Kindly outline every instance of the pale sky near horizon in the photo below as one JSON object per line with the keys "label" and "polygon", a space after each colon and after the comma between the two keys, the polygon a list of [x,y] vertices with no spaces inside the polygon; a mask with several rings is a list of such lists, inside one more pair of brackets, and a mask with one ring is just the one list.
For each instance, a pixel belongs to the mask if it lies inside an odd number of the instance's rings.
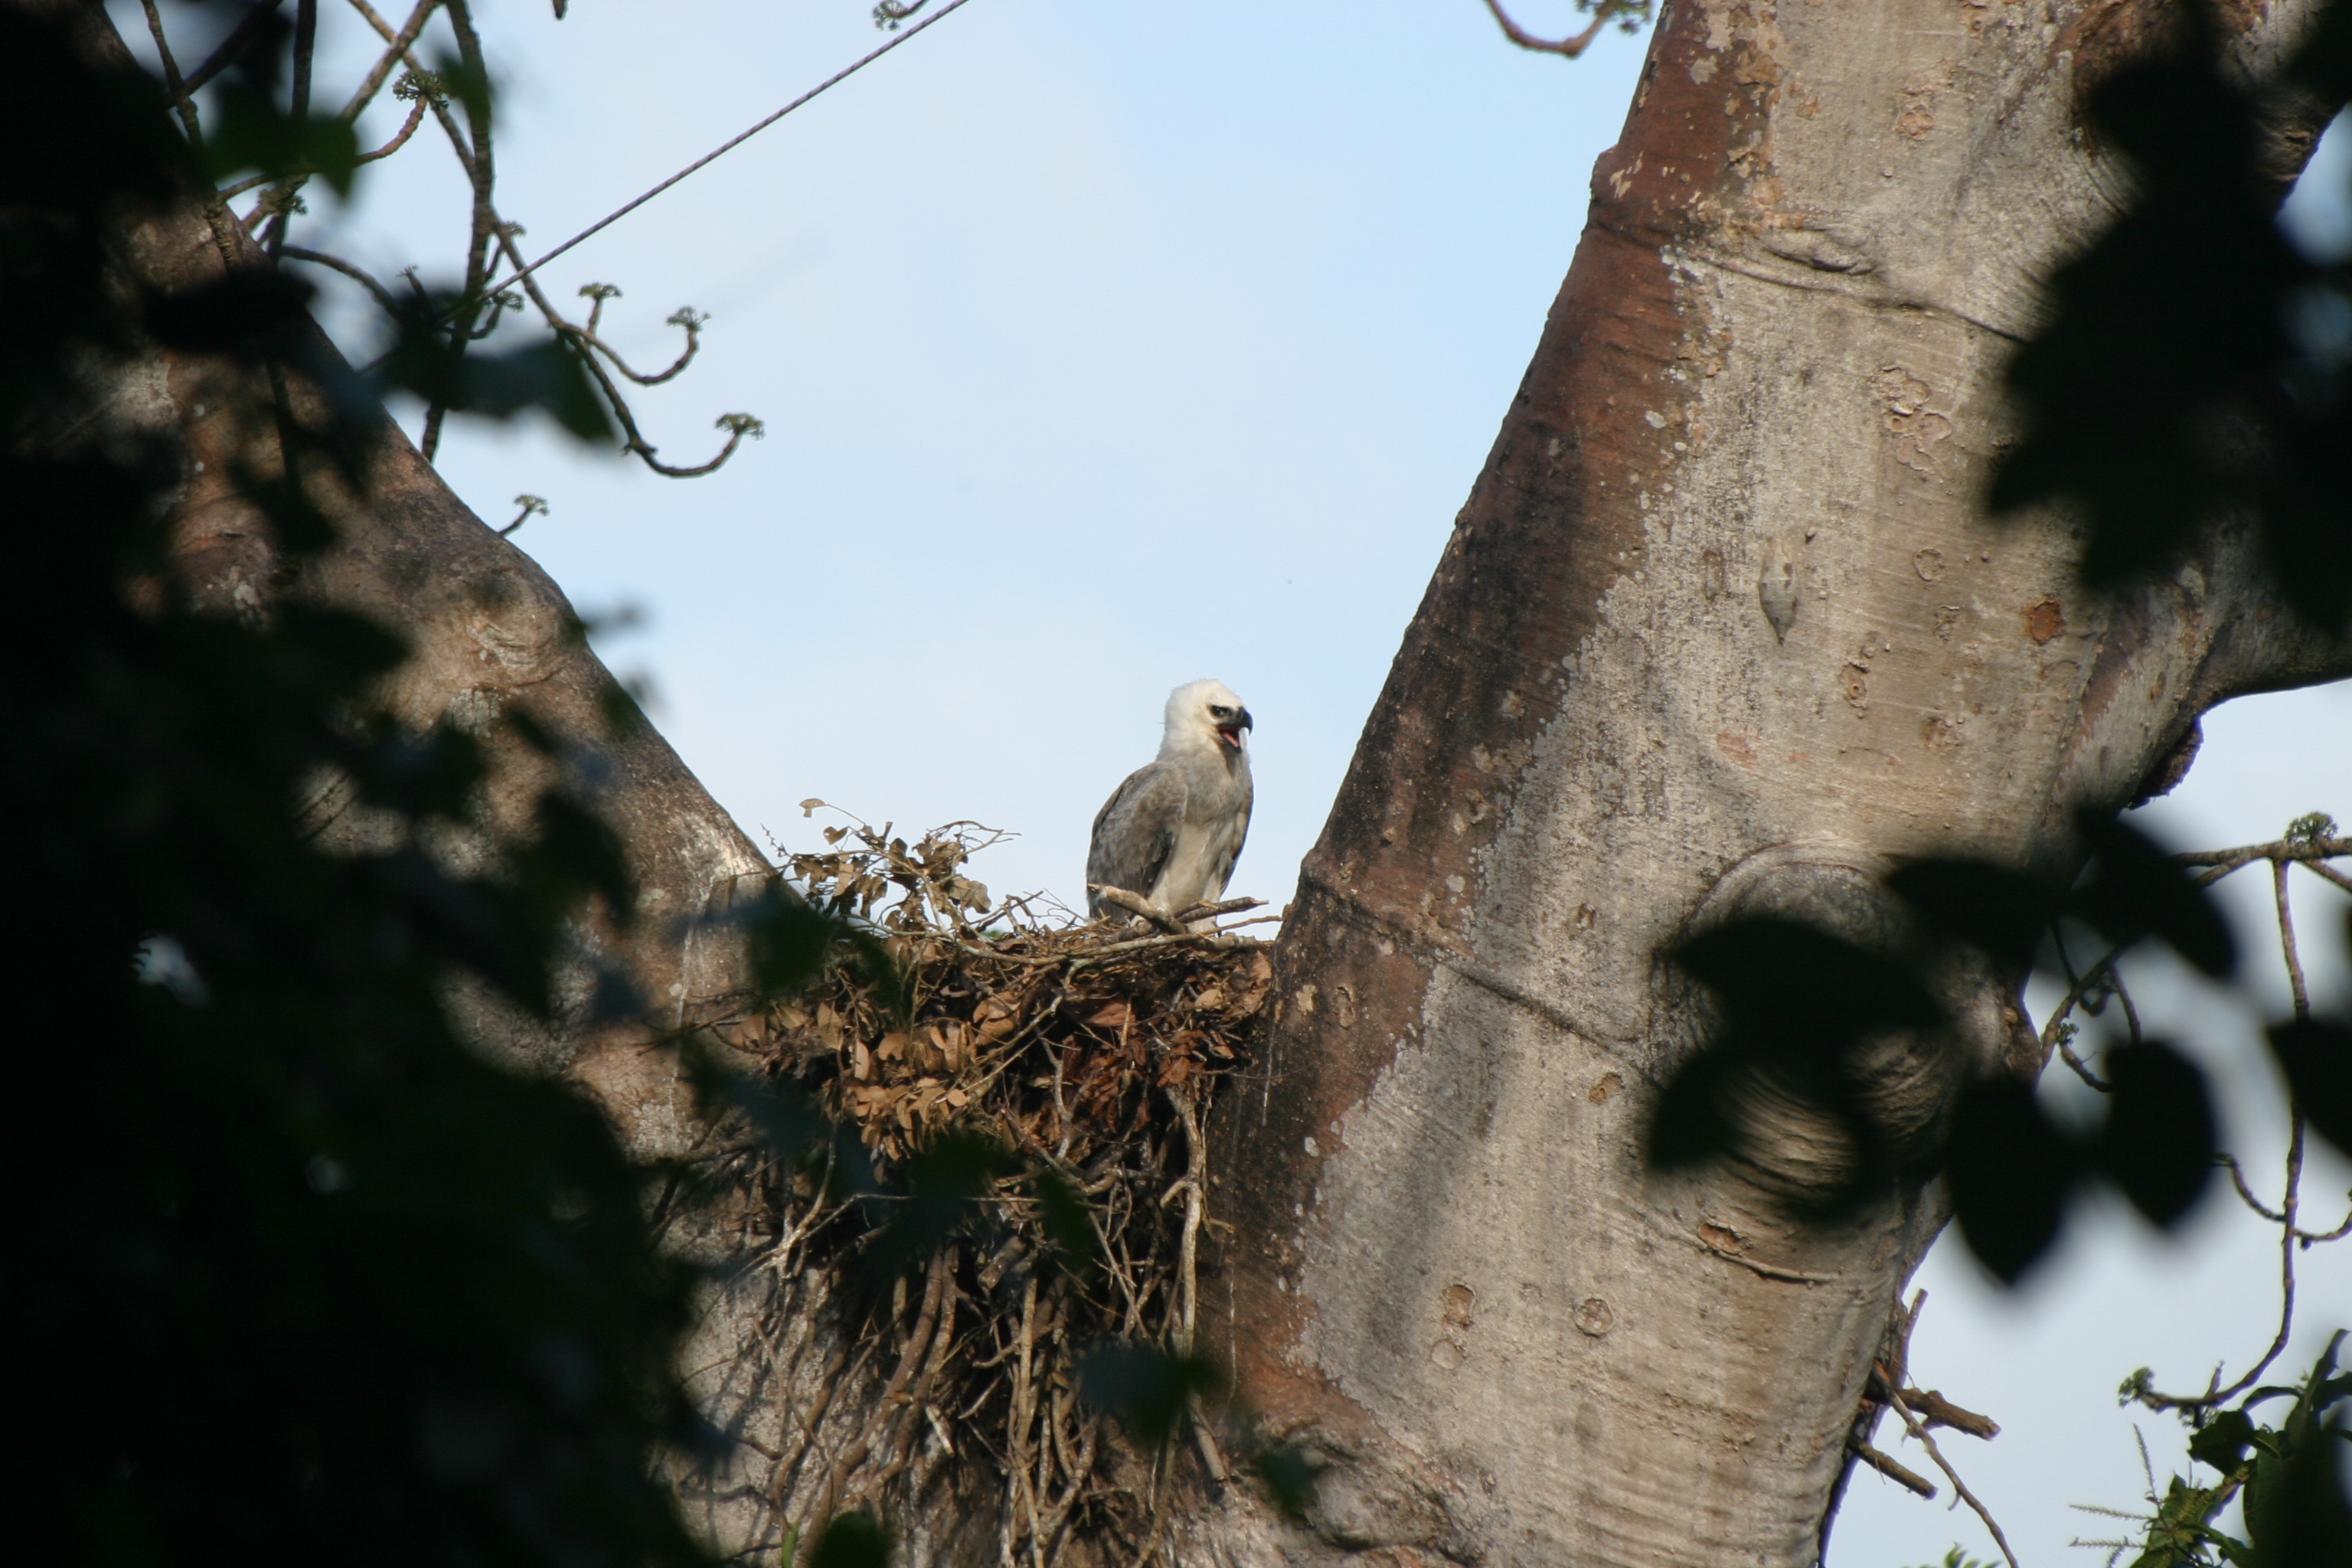
{"label": "pale sky near horizon", "polygon": [[[664,733],[750,833],[795,849],[815,839],[794,803],[812,795],[907,828],[971,816],[1020,833],[973,868],[998,890],[1045,888],[1076,902],[1087,823],[1107,791],[1152,751],[1168,688],[1203,673],[1225,679],[1255,709],[1259,809],[1234,889],[1284,902],[1575,247],[1593,159],[1616,138],[1644,40],[1608,34],[1577,63],[1510,49],[1476,0],[1375,0],[1341,8],[1231,0],[978,1],[550,268],[551,293],[616,282],[607,334],[643,363],[666,361],[677,306],[711,313],[702,360],[636,405],[667,458],[700,460],[721,411],[758,414],[770,431],[715,478],[674,483],[547,434],[459,427],[440,468],[481,516],[502,524],[523,490],[553,505],[515,537],[589,613],[635,606],[644,624],[600,644],[616,668],[647,674]],[[2275,1250],[2219,1199],[2175,1242],[2104,1209],[2028,1289],[2006,1297],[1948,1240],[1921,1270],[1932,1300],[1914,1351],[1917,1380],[2002,1422],[1999,1440],[1943,1439],[2029,1565],[2100,1562],[2065,1543],[2106,1527],[2067,1505],[2133,1506],[2142,1487],[2130,1426],[2145,1428],[2160,1468],[2179,1447],[2161,1421],[2116,1410],[2114,1385],[2142,1363],[2172,1386],[2200,1383],[2216,1354],[2238,1368],[2270,1336]],[[874,47],[868,0],[677,0],[657,6],[578,0],[561,25],[543,0],[479,7],[501,72],[500,203],[535,255]],[[2225,707],[2187,784],[2146,815],[2180,847],[2257,841],[2315,807],[2352,821],[2352,686]],[[317,229],[386,276],[411,263],[445,280],[465,235],[462,191],[440,150],[420,145],[380,169],[352,215],[315,194]],[[2269,1162],[2275,1095],[2240,1004],[2152,963],[2145,995],[2216,1068],[2233,1147]],[[1834,1533],[1831,1568],[1893,1568],[1993,1552],[1978,1523],[1862,1472]],[[2296,1357],[2352,1319],[2352,1246],[2309,1254]],[[2352,150],[2335,134],[2295,212],[2306,233],[2352,247]],[[2333,895],[2305,879],[2305,950],[2322,949],[2322,990],[2346,996]],[[2323,1155],[2305,1189],[2328,1224],[2352,1173]],[[2253,940],[2267,904],[2248,871],[2231,906]],[[1528,3],[1525,22],[1559,27],[1568,5]],[[327,37],[355,43],[342,10],[326,6]],[[1880,1443],[1923,1470],[1918,1450],[1882,1429]]]}

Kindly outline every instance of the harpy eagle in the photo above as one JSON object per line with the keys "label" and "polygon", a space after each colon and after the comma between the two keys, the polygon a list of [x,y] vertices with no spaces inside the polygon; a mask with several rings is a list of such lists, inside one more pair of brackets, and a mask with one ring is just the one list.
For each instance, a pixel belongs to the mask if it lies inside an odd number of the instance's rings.
{"label": "harpy eagle", "polygon": [[1177,688],[1167,700],[1163,735],[1157,760],[1130,774],[1113,794],[1095,819],[1087,867],[1089,915],[1099,920],[1108,911],[1094,888],[1110,886],[1139,894],[1158,909],[1171,914],[1199,901],[1221,898],[1245,839],[1254,794],[1245,739],[1255,721],[1240,698],[1216,679],[1199,679]]}

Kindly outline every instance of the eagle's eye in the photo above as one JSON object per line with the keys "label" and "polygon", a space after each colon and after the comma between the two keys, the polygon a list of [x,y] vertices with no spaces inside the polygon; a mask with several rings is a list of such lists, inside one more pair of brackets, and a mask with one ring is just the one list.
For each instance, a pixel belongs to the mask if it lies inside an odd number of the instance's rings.
{"label": "eagle's eye", "polygon": [[1230,719],[1233,715],[1233,710],[1229,706],[1212,704],[1209,710],[1212,717],[1221,721]]}

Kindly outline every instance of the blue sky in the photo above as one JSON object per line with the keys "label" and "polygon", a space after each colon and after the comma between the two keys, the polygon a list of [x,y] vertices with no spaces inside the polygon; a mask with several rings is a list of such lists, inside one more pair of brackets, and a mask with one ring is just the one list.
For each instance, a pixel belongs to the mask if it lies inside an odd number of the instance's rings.
{"label": "blue sky", "polygon": [[[549,268],[552,293],[615,282],[607,334],[643,363],[667,360],[680,304],[713,316],[698,365],[637,405],[666,458],[699,460],[720,412],[754,412],[770,431],[715,478],[674,483],[529,427],[456,434],[441,469],[482,516],[503,523],[522,490],[553,505],[516,537],[590,613],[634,606],[642,623],[602,639],[613,665],[648,676],[665,733],[748,831],[800,848],[815,837],[794,804],[811,795],[907,827],[973,817],[1021,834],[975,868],[992,887],[1078,896],[1087,824],[1110,786],[1153,751],[1165,691],[1197,674],[1224,679],[1255,708],[1259,810],[1234,890],[1286,900],[1431,568],[1515,387],[1581,226],[1589,171],[1621,123],[1643,41],[1608,35],[1577,63],[1511,50],[1475,0],[1372,0],[1342,7],[1261,0],[973,0],[962,12]],[[1920,1381],[2004,1423],[1996,1443],[1948,1442],[2030,1563],[2100,1561],[2064,1543],[2105,1528],[2068,1503],[2131,1506],[2143,1484],[2115,1384],[2143,1363],[2177,1386],[2267,1342],[2274,1259],[2261,1231],[2215,1202],[2178,1244],[2108,1214],[2021,1297],[2003,1297],[1951,1246],[1922,1271],[1932,1300],[1915,1352]],[[501,203],[537,255],[877,42],[863,0],[672,0],[659,6],[578,0],[560,25],[543,2],[481,8],[502,83]],[[2210,719],[2204,755],[2155,824],[2182,847],[2263,839],[2314,807],[2352,820],[2352,689],[2238,703]],[[464,194],[445,155],[424,144],[381,168],[352,214],[317,195],[319,234],[388,275],[412,262],[442,278],[464,238]],[[2230,1083],[2232,1144],[2255,1156],[2277,1117],[2239,1005],[2157,964],[2144,981]],[[1904,1568],[1958,1542],[1991,1555],[1979,1526],[1863,1474],[1836,1532],[1833,1568]],[[2315,241],[2352,246],[2352,149],[2335,135],[2294,213]],[[2352,1258],[2310,1254],[2304,1341],[2352,1318]],[[2352,1177],[2323,1161],[2308,1185],[2319,1208]],[[1565,26],[1568,5],[1527,4],[1529,26]],[[2160,1464],[2171,1436],[2142,1416]]]}

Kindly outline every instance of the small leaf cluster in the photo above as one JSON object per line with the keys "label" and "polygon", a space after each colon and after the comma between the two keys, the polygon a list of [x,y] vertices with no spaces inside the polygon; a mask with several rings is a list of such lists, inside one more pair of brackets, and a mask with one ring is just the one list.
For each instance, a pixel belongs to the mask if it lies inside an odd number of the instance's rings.
{"label": "small leaf cluster", "polygon": [[[2188,1456],[2219,1478],[2203,1485],[2176,1475],[2146,1519],[2143,1532],[2130,1568],[2302,1568],[2352,1562],[2352,1501],[2347,1499],[2342,1472],[2352,1436],[2341,1408],[2352,1395],[2352,1378],[2336,1366],[2345,1333],[2336,1333],[2300,1386],[2264,1386],[2252,1391],[2238,1405],[2210,1414],[2189,1438]],[[2231,1535],[2214,1523],[2228,1505],[2242,1499],[2242,1534]],[[2126,1400],[2147,1386],[2148,1373],[2142,1370],[2121,1390]],[[2263,1425],[2264,1408],[2286,1400],[2284,1413]]]}

